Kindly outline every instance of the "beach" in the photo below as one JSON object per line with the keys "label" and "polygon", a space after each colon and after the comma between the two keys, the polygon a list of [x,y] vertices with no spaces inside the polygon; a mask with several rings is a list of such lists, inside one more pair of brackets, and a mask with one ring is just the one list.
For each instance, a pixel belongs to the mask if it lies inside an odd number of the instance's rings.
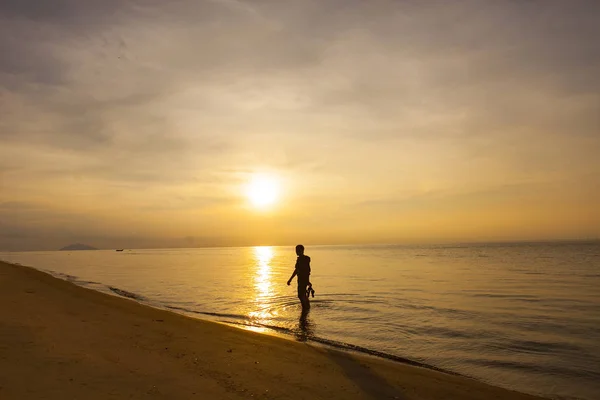
{"label": "beach", "polygon": [[185,399],[194,398],[217,399],[486,399],[533,399],[537,397],[498,388],[464,377],[359,354],[351,353],[247,331],[222,324],[195,319],[143,305],[133,301],[83,288],[31,268],[0,262],[0,304],[2,319],[0,323],[0,399],[59,399],[154,398]]}

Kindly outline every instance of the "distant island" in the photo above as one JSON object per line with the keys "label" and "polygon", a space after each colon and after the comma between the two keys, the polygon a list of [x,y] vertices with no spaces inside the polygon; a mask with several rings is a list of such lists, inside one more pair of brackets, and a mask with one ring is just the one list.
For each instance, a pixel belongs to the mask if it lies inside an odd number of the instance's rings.
{"label": "distant island", "polygon": [[64,251],[81,250],[98,250],[98,249],[88,245],[79,243],[74,243],[76,244],[71,244],[60,249],[60,251]]}

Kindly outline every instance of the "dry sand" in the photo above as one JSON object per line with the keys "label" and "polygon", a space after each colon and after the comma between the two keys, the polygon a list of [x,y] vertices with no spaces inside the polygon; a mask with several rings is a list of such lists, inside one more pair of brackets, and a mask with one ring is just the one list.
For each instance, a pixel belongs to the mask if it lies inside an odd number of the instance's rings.
{"label": "dry sand", "polygon": [[348,353],[247,331],[212,322],[198,320],[148,307],[132,301],[82,288],[32,269],[0,262],[0,399],[224,399],[482,399],[537,399],[530,396],[494,387],[471,379],[359,354]]}

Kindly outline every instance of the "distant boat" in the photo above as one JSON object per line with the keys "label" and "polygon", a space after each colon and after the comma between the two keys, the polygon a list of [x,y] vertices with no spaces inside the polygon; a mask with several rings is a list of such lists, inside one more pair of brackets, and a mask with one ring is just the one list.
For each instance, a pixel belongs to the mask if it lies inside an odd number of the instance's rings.
{"label": "distant boat", "polygon": [[116,249],[117,252],[121,252],[125,249]]}

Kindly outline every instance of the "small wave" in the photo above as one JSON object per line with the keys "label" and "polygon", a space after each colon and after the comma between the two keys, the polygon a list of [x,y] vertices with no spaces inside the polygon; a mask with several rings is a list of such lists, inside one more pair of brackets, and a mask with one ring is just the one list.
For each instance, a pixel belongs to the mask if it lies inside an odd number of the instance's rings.
{"label": "small wave", "polygon": [[144,301],[145,299],[144,297],[135,293],[111,286],[107,287],[113,292],[118,295],[124,297],[140,301]]}
{"label": "small wave", "polygon": [[502,344],[492,344],[488,346],[497,349],[511,351],[518,353],[543,354],[554,354],[557,350],[574,351],[580,351],[580,347],[564,342],[549,342],[526,340],[513,340]]}
{"label": "small wave", "polygon": [[[319,303],[323,304],[330,303],[334,303],[334,300],[326,299],[310,299],[310,303],[313,304],[319,304]],[[293,302],[293,304],[297,304],[297,302]]]}
{"label": "small wave", "polygon": [[[317,293],[314,298],[309,299],[311,303],[323,304],[331,304],[338,303],[346,305],[355,304],[366,306],[376,304],[389,304],[390,300],[376,296],[361,296],[357,294]],[[263,300],[271,307],[283,307],[297,305],[298,301],[295,297],[285,296],[281,296]]]}
{"label": "small wave", "polygon": [[57,272],[48,270],[44,270],[44,272],[46,272],[50,274],[55,277],[59,278],[63,280],[71,281],[75,281],[77,280],[77,276],[72,275],[64,273]]}
{"label": "small wave", "polygon": [[195,310],[183,307],[173,306],[166,305],[165,308],[176,311],[179,311],[201,315],[224,318],[241,319],[248,319],[245,315],[225,313],[211,312]]}
{"label": "small wave", "polygon": [[40,270],[49,274],[54,277],[76,284],[80,286],[97,285],[103,285],[102,283],[94,281],[81,279],[77,276],[64,273],[57,272],[49,270]]}
{"label": "small wave", "polygon": [[433,306],[413,304],[406,303],[404,304],[395,304],[394,307],[399,309],[420,310],[424,310],[432,312],[438,314],[447,314],[451,316],[456,319],[470,320],[477,317],[479,313],[472,311],[463,310],[452,308],[437,307]]}
{"label": "small wave", "polygon": [[82,280],[76,280],[75,283],[83,285],[102,285],[102,283],[94,281]]}
{"label": "small wave", "polygon": [[430,326],[425,328],[419,329],[415,329],[423,334],[429,335],[434,337],[453,338],[457,338],[472,339],[478,335],[468,333],[464,331],[459,331],[454,329],[443,327]]}
{"label": "small wave", "polygon": [[527,302],[539,302],[542,300],[537,296],[532,295],[516,294],[509,294],[487,293],[475,293],[470,295],[473,297],[486,298],[494,298],[511,300]]}
{"label": "small wave", "polygon": [[493,367],[501,369],[519,371],[525,371],[537,374],[553,374],[559,376],[578,378],[586,377],[587,378],[600,379],[600,373],[583,369],[571,368],[567,368],[557,365],[545,365],[522,362],[491,359],[465,359],[462,361],[476,366],[487,367]]}

